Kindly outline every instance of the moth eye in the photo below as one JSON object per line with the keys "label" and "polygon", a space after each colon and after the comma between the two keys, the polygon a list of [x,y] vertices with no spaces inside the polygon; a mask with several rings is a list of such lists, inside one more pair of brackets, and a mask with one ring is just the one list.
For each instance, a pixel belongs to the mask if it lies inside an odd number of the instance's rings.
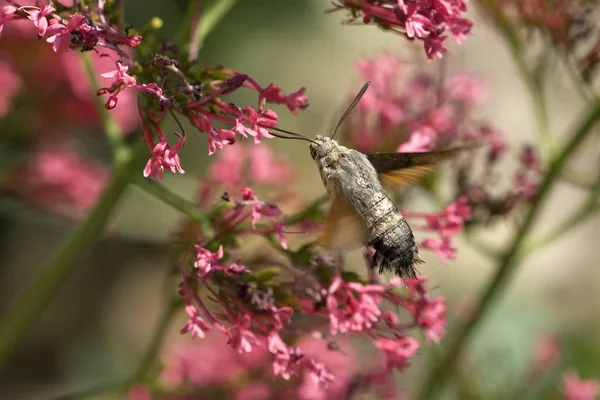
{"label": "moth eye", "polygon": [[338,161],[334,161],[327,165],[328,168],[333,169],[337,169],[339,165],[339,162]]}

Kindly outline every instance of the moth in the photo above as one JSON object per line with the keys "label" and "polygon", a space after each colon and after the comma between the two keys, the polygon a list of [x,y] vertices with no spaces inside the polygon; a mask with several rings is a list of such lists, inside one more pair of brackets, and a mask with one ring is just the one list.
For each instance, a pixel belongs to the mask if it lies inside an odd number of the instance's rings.
{"label": "moth", "polygon": [[310,155],[317,165],[323,183],[331,199],[331,204],[319,242],[323,246],[332,250],[343,251],[361,243],[374,249],[373,266],[381,273],[389,271],[402,278],[416,277],[415,265],[424,262],[421,258],[410,226],[395,206],[384,188],[396,185],[414,184],[421,178],[433,171],[438,163],[456,155],[463,148],[419,153],[383,153],[365,154],[341,145],[334,138],[342,123],[358,103],[368,88],[369,81],[362,88],[339,120],[330,136],[316,136],[313,140],[297,133],[277,128],[270,128],[280,133],[271,133],[278,138],[304,140],[309,142]]}

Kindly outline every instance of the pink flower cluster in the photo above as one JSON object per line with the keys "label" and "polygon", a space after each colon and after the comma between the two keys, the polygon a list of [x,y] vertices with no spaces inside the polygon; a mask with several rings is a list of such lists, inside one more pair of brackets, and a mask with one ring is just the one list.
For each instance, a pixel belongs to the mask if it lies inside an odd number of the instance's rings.
{"label": "pink flower cluster", "polygon": [[[250,188],[242,188],[240,199],[224,194],[224,203],[216,208],[210,217],[214,238],[199,237],[193,252],[183,255],[181,266],[182,280],[180,293],[184,300],[188,321],[180,331],[195,337],[210,339],[208,332],[213,330],[225,337],[230,348],[241,354],[260,354],[271,359],[271,374],[293,382],[294,393],[300,398],[327,398],[334,392],[339,394],[352,391],[353,379],[384,383],[394,369],[405,369],[419,347],[419,342],[408,334],[411,329],[423,330],[428,341],[438,342],[444,332],[446,306],[443,298],[429,298],[425,288],[425,278],[405,281],[397,279],[385,284],[367,284],[339,273],[338,267],[333,270],[322,265],[319,257],[302,260],[302,250],[289,250],[283,232],[284,225],[279,208],[272,204],[259,200]],[[338,365],[336,371],[318,354],[307,352],[295,338],[297,334],[307,333],[294,322],[294,316],[329,320],[329,328],[309,331],[312,335],[326,341],[328,337],[353,334],[366,336],[382,354],[383,364],[367,375],[351,378],[349,364]],[[281,245],[280,253],[286,256],[292,276],[286,276],[282,270],[242,264],[236,250],[240,235],[257,234],[274,236]],[[402,307],[412,319],[404,324],[391,310],[393,307]],[[458,206],[448,208],[446,217],[450,220],[458,213]],[[271,227],[261,225],[261,220],[267,218]],[[343,352],[335,343],[331,341],[331,348]],[[195,231],[187,229],[187,234],[195,235]],[[319,274],[313,273],[314,268],[319,268]]]}
{"label": "pink flower cluster", "polygon": [[[152,120],[157,129],[158,123],[165,117],[167,108],[185,116],[198,131],[206,133],[208,141],[208,151],[209,155],[235,142],[237,134],[242,138],[252,137],[255,143],[260,143],[262,138],[273,138],[268,129],[277,125],[278,117],[274,111],[265,107],[265,103],[285,104],[290,111],[294,113],[308,105],[303,88],[289,95],[283,95],[278,87],[272,84],[264,88],[249,76],[223,69],[219,72],[230,75],[228,79],[213,81],[203,89],[204,93],[199,100],[190,99],[187,103],[179,104],[172,99],[176,92],[167,92],[157,86],[143,85],[136,85],[135,80],[128,75],[121,65],[119,70],[109,73],[116,79],[108,90],[114,92],[113,97],[118,93],[118,88],[133,87],[148,94],[161,104],[162,112],[158,113],[150,113],[140,110],[139,114]],[[221,97],[243,87],[258,91],[258,109],[248,106],[243,109],[233,104],[224,102]],[[163,139],[164,135],[159,134],[162,143],[158,149],[151,141],[151,135],[147,135],[146,140],[154,153],[149,164],[155,164],[159,170],[167,167],[174,172],[183,172],[173,161],[165,159],[165,151],[169,150]],[[152,168],[147,168],[145,175],[154,178],[162,179],[162,174],[151,172]],[[225,127],[219,128],[214,124],[219,124]],[[111,104],[117,104],[114,98]],[[214,88],[209,91],[208,87]]]}
{"label": "pink flower cluster", "polygon": [[597,380],[581,380],[576,371],[569,371],[563,375],[564,395],[564,400],[596,400],[600,394],[600,382]]}
{"label": "pink flower cluster", "polygon": [[333,10],[346,10],[350,12],[350,18],[345,22],[354,23],[375,24],[385,30],[390,30],[401,34],[410,39],[416,39],[423,42],[427,56],[430,60],[435,57],[442,58],[447,49],[444,42],[449,33],[459,45],[470,33],[473,25],[472,21],[462,17],[467,10],[465,1],[461,0],[336,0]]}
{"label": "pink flower cluster", "polygon": [[414,230],[430,231],[435,232],[440,236],[437,238],[429,238],[425,239],[421,242],[420,247],[426,249],[434,251],[442,260],[450,260],[455,258],[456,254],[456,250],[452,244],[452,238],[459,234],[463,230],[465,221],[469,221],[472,217],[472,210],[468,203],[466,196],[461,196],[454,202],[445,207],[443,212],[437,213],[417,213],[402,211],[403,215],[410,220],[418,218],[422,218],[426,221],[426,226],[418,226],[412,225]]}
{"label": "pink flower cluster", "polygon": [[56,15],[56,10],[51,4],[38,0],[35,6],[21,6],[13,1],[8,1],[9,5],[3,6],[0,15],[0,35],[5,23],[9,21],[22,20],[31,20],[37,31],[37,36],[52,44],[55,52],[59,50],[67,42],[69,48],[87,51],[100,47],[117,52],[121,52],[118,46],[123,45],[130,47],[138,46],[142,38],[138,35],[128,35],[120,33],[105,23],[99,25],[91,21],[82,13],[76,13],[66,18]]}
{"label": "pink flower cluster", "polygon": [[282,157],[276,157],[270,149],[266,146],[240,145],[228,147],[219,153],[219,156],[211,164],[209,168],[209,176],[212,180],[211,185],[220,184],[228,188],[238,188],[244,183],[253,185],[270,185],[275,187],[279,184],[284,184],[294,178],[294,172],[292,166],[287,160]]}
{"label": "pink flower cluster", "polygon": [[[502,133],[478,117],[477,110],[488,94],[484,83],[472,76],[464,74],[449,77],[442,81],[433,74],[415,70],[404,61],[387,53],[377,58],[360,61],[356,66],[362,79],[371,81],[370,87],[345,126],[343,133],[361,152],[391,151],[406,152],[423,152],[442,149],[467,147],[455,162],[457,199],[464,195],[471,212],[459,212],[456,216],[464,221],[472,218],[477,221],[486,221],[495,216],[507,214],[517,204],[530,201],[536,195],[543,166],[534,147],[526,145],[521,152],[517,169],[508,190],[499,197],[497,188],[502,182],[496,168],[505,176],[505,168],[499,168],[498,162],[507,152],[509,147]],[[453,227],[449,230],[442,226],[447,222],[437,221],[438,215],[433,214],[427,219],[425,228],[439,230],[439,238],[426,240],[421,246],[436,251],[444,260],[455,257],[449,238],[456,234]],[[480,176],[472,167],[478,152],[475,147],[486,147],[486,159]],[[426,218],[426,214],[413,213],[413,216]]]}
{"label": "pink flower cluster", "polygon": [[548,36],[555,46],[560,48],[570,54],[575,60],[575,65],[586,81],[590,82],[597,75],[600,62],[600,28],[597,23],[600,13],[596,2],[584,1],[517,0],[494,0],[497,12],[505,14],[504,16],[520,28],[525,28],[525,34],[535,30]]}
{"label": "pink flower cluster", "polygon": [[[269,128],[276,126],[279,118],[274,111],[265,107],[267,103],[285,105],[290,112],[295,113],[309,104],[302,88],[288,95],[284,94],[278,86],[271,84],[264,87],[251,77],[226,68],[205,68],[205,74],[200,74],[191,65],[180,71],[178,61],[158,53],[151,61],[144,63],[133,60],[127,50],[140,45],[142,37],[119,32],[110,22],[104,12],[104,1],[98,2],[95,8],[85,8],[78,2],[73,4],[72,14],[66,14],[66,9],[61,9],[60,16],[51,4],[38,0],[35,6],[21,6],[11,0],[8,5],[4,6],[0,15],[0,33],[5,23],[16,20],[31,21],[39,37],[52,44],[55,52],[64,47],[74,50],[106,52],[115,59],[116,68],[101,75],[110,80],[108,85],[100,88],[96,94],[108,96],[104,107],[111,110],[117,106],[123,93],[132,90],[147,97],[143,107],[139,104],[138,114],[144,127],[144,137],[151,153],[151,157],[144,170],[144,176],[159,179],[163,178],[165,168],[175,173],[183,173],[177,153],[185,142],[186,132],[180,133],[181,140],[171,147],[158,127],[168,114],[176,119],[178,114],[189,120],[194,127],[207,135],[209,154],[235,142],[238,134],[241,138],[252,137],[255,143],[260,143],[262,138],[270,138]],[[258,106],[254,108],[249,106],[243,108],[222,100],[223,96],[228,95],[242,87],[258,92]],[[198,82],[196,76],[205,75],[205,80]],[[155,82],[164,82],[160,86]]]}
{"label": "pink flower cluster", "polygon": [[477,109],[485,99],[487,94],[485,84],[476,78],[465,74],[449,77],[447,81],[441,82],[432,74],[416,70],[407,62],[389,54],[384,54],[376,58],[360,60],[357,64],[357,70],[362,80],[370,81],[371,85],[346,125],[344,133],[359,151],[365,152],[384,151],[421,152],[485,140],[488,143],[498,142],[494,147],[502,147],[501,135],[486,124],[478,120],[476,113]]}
{"label": "pink flower cluster", "polygon": [[62,144],[54,143],[42,146],[36,150],[32,157],[17,173],[13,178],[12,190],[27,201],[50,211],[69,217],[77,217],[86,213],[94,206],[103,191],[108,179],[108,171],[104,168],[79,155],[71,144]]}

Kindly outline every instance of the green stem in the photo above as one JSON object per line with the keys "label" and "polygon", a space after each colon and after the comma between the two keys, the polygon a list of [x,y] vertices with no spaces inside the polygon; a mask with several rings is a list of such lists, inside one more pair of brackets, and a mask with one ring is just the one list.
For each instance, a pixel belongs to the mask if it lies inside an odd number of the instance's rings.
{"label": "green stem", "polygon": [[39,318],[42,311],[77,265],[76,260],[102,235],[105,226],[112,212],[120,199],[128,184],[130,175],[136,172],[139,168],[139,155],[147,151],[145,144],[141,139],[134,154],[138,157],[131,157],[128,163],[118,169],[107,186],[94,209],[41,269],[39,274],[29,288],[14,306],[7,313],[0,322],[0,370],[21,339],[30,330],[33,323]]}
{"label": "green stem", "polygon": [[[198,3],[194,1],[190,1],[190,5],[187,12],[188,17],[182,30],[179,36],[184,36],[189,33],[189,37],[190,41],[187,50],[189,54],[188,60],[192,61],[196,60],[199,52],[202,47],[207,36],[221,20],[231,9],[235,4],[237,0],[216,0],[211,2],[201,10]],[[188,29],[189,26],[194,24],[194,19],[196,19],[195,24]],[[202,14],[197,18],[198,11]],[[188,38],[182,38],[183,41]]]}
{"label": "green stem", "polygon": [[574,132],[567,144],[557,156],[550,162],[549,169],[542,181],[536,197],[522,224],[515,234],[506,252],[501,255],[495,276],[490,282],[484,291],[478,308],[470,320],[461,328],[456,333],[453,340],[449,341],[447,353],[430,372],[426,379],[418,398],[423,400],[433,398],[443,388],[453,369],[462,354],[468,341],[491,307],[495,299],[500,295],[512,276],[520,259],[519,255],[524,244],[524,240],[532,227],[550,193],[552,188],[558,179],[568,159],[590,132],[600,117],[600,103],[596,103],[588,112]]}
{"label": "green stem", "polygon": [[539,140],[541,144],[542,156],[544,161],[548,161],[556,150],[556,148],[549,121],[549,117],[543,88],[542,71],[531,71],[529,66],[523,55],[525,47],[518,32],[501,9],[499,9],[493,0],[479,0],[479,4],[486,14],[493,19],[500,33],[507,43],[511,55],[523,80],[531,93]]}
{"label": "green stem", "polygon": [[600,213],[600,204],[598,204],[598,200],[591,198],[563,222],[542,236],[527,238],[521,252],[520,256],[525,257],[539,249],[544,247],[572,230],[592,216],[596,214]]}
{"label": "green stem", "polygon": [[181,298],[172,298],[168,304],[162,316],[159,321],[158,325],[154,332],[153,336],[141,360],[137,370],[132,377],[130,384],[137,382],[146,380],[151,372],[156,358],[162,347],[168,328],[176,313],[181,307],[182,303]]}
{"label": "green stem", "polygon": [[158,183],[152,180],[141,177],[132,181],[135,185],[144,191],[191,218],[199,223],[203,231],[207,236],[211,236],[211,223],[210,219],[198,206],[166,188]]}

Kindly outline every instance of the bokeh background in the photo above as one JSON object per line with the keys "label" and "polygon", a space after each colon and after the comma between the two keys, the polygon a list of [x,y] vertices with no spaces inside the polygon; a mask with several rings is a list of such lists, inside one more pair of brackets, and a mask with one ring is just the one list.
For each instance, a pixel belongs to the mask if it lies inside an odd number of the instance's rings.
{"label": "bokeh background", "polygon": [[[505,133],[511,144],[535,142],[535,122],[530,97],[520,79],[503,40],[471,4],[470,18],[475,22],[474,34],[460,46],[452,44],[447,57],[427,63],[421,45],[368,26],[342,26],[342,13],[324,14],[330,2],[318,0],[256,0],[238,2],[209,36],[198,60],[204,64],[221,64],[247,74],[264,83],[275,82],[287,92],[305,85],[311,107],[295,116],[280,112],[280,126],[309,136],[329,132],[350,94],[362,84],[355,71],[355,61],[387,52],[403,56],[427,70],[435,71],[444,63],[448,76],[460,71],[476,75],[488,84],[488,100],[480,110],[482,116]],[[21,342],[0,378],[0,398],[50,398],[77,389],[120,381],[129,375],[144,350],[174,282],[165,278],[169,255],[168,240],[181,216],[131,187],[112,221],[110,230],[92,250]],[[481,384],[499,393],[507,382],[516,381],[531,363],[534,345],[546,332],[560,335],[564,365],[574,366],[584,377],[600,377],[600,274],[598,248],[600,224],[596,217],[526,260],[483,324],[469,350],[469,361]],[[8,195],[0,200],[0,310],[4,313],[32,279],[55,246],[73,229],[73,223],[47,214]],[[457,241],[458,258],[445,266],[433,253],[424,253],[427,263],[420,271],[429,277],[435,294],[448,298],[450,319],[455,317],[476,297],[493,272],[493,265],[463,240]],[[552,69],[546,92],[553,131],[559,135],[575,121],[582,109],[582,102],[557,62]],[[211,160],[207,155],[204,135],[193,134],[180,154],[186,175],[167,175],[164,184],[184,197],[193,197],[198,177],[205,175]],[[277,155],[288,159],[298,168],[294,184],[305,199],[315,199],[325,192],[303,142],[270,140],[268,144]],[[183,18],[184,5],[177,1],[129,0],[125,2],[127,23],[138,27],[158,15],[165,23],[158,36],[169,39]],[[563,183],[554,192],[536,228],[541,233],[565,214],[566,205],[582,201],[582,191]],[[433,345],[416,358],[408,372],[398,377],[399,385],[409,391],[419,383],[419,376],[437,345]],[[483,239],[500,244],[519,221],[518,214],[490,226]],[[108,150],[100,130],[86,133],[85,145],[100,160],[108,160]],[[596,166],[591,161],[598,152],[597,142],[583,148],[574,167],[592,173]],[[184,322],[184,317],[173,325],[167,346],[185,340],[177,334]],[[364,269],[361,251],[347,255],[349,267]],[[411,196],[403,207],[410,210],[427,207],[419,196]],[[0,122],[3,137],[15,131],[13,125]],[[253,102],[252,96],[237,95],[240,103]],[[30,42],[32,52],[43,43]],[[8,36],[0,37],[0,49]]]}

